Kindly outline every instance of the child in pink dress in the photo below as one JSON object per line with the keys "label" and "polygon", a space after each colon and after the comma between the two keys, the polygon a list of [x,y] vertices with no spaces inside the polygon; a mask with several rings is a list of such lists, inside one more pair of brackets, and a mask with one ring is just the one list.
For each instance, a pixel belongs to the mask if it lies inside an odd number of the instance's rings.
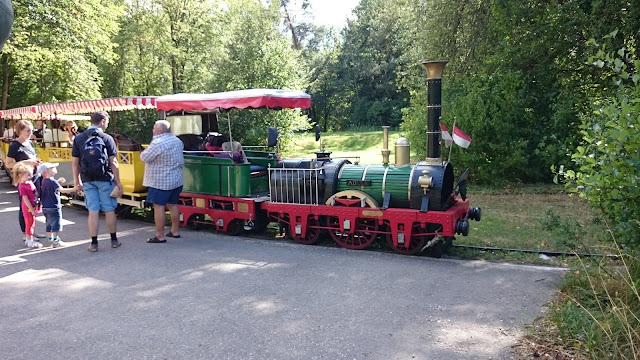
{"label": "child in pink dress", "polygon": [[44,246],[36,240],[34,240],[35,218],[36,212],[36,187],[32,180],[34,169],[33,167],[22,162],[18,162],[13,169],[13,173],[14,185],[17,185],[21,200],[21,205],[26,227],[25,226],[26,245],[30,248],[39,248]]}

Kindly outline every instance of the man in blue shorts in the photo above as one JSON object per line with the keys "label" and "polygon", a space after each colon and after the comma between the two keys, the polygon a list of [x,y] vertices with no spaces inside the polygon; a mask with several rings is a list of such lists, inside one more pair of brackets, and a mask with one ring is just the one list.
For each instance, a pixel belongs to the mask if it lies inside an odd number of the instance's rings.
{"label": "man in blue shorts", "polygon": [[110,196],[115,187],[121,195],[123,190],[119,175],[116,144],[113,138],[105,132],[109,122],[109,115],[102,110],[91,114],[91,126],[85,131],[75,137],[72,150],[72,163],[75,191],[84,191],[85,204],[89,212],[88,219],[88,225],[91,238],[91,244],[88,249],[91,252],[96,252],[98,248],[99,213],[101,209],[105,213],[106,223],[111,236],[111,248],[118,248],[121,244],[116,237],[117,225],[115,211],[117,204],[117,198]]}
{"label": "man in blue shorts", "polygon": [[[182,169],[184,164],[183,151],[184,146],[181,140],[171,134],[169,121],[163,120],[157,120],[153,128],[153,138],[147,149],[141,153],[140,158],[145,164],[145,171],[142,185],[149,187],[146,201],[153,204],[156,236],[147,240],[148,243],[166,243],[166,237],[179,238],[179,218],[178,199],[183,187]],[[169,207],[171,222],[171,231],[164,235],[164,228],[166,220],[165,207]]]}

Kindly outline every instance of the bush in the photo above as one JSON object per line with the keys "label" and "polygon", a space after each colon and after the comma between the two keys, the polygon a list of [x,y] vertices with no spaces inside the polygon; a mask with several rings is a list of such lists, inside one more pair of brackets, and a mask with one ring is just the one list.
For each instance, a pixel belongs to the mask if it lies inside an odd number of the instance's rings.
{"label": "bush", "polygon": [[[541,92],[538,84],[526,75],[515,71],[497,70],[490,74],[476,74],[472,76],[443,82],[442,98],[442,122],[451,132],[455,118],[457,126],[473,138],[473,142],[467,150],[455,145],[451,151],[452,162],[461,173],[467,166],[472,169],[471,178],[474,183],[498,185],[509,183],[522,183],[551,182],[551,177],[546,169],[564,157],[571,139],[577,137],[577,129],[571,132],[558,130],[566,129],[570,111],[566,106],[556,105],[557,109],[545,107],[546,102],[533,95]],[[403,109],[404,121],[401,128],[407,135],[419,158],[425,157],[425,146],[427,114],[427,91],[422,89],[410,93],[410,107]],[[442,158],[448,159],[449,149],[443,147]],[[560,101],[560,95],[552,100]]]}
{"label": "bush", "polygon": [[615,234],[622,244],[635,247],[640,246],[640,142],[640,74],[630,72],[640,70],[640,60],[633,59],[631,54],[623,48],[615,54],[605,52],[604,48],[598,51],[597,56],[589,60],[593,65],[606,70],[611,74],[614,82],[613,93],[594,100],[594,112],[583,117],[581,128],[583,143],[571,157],[576,166],[576,171],[559,168],[558,174],[568,181],[568,187],[590,201],[594,207],[600,210],[613,226]]}

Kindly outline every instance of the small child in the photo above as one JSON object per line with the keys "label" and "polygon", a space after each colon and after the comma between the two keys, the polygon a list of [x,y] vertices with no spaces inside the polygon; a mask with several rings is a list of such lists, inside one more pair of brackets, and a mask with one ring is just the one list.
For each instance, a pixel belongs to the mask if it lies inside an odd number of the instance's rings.
{"label": "small child", "polygon": [[53,248],[65,245],[60,239],[58,234],[62,229],[61,221],[62,217],[60,193],[69,193],[74,191],[74,188],[65,189],[59,184],[67,182],[64,178],[55,179],[53,178],[57,173],[57,169],[58,163],[51,163],[45,162],[38,166],[38,173],[43,177],[42,181],[40,197],[42,205],[42,210],[45,216],[46,222],[46,229],[49,240]]}
{"label": "small child", "polygon": [[23,162],[18,162],[13,169],[13,173],[14,185],[18,185],[18,189],[21,199],[21,204],[23,215],[25,222],[25,239],[27,247],[32,248],[39,248],[43,246],[41,243],[34,239],[35,220],[36,208],[36,195],[37,191],[34,182],[32,181],[34,168],[30,165]]}

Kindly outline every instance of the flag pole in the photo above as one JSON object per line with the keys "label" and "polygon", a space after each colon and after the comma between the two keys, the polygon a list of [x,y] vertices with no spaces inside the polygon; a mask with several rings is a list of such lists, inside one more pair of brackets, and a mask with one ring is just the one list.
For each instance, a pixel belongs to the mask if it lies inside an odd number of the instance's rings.
{"label": "flag pole", "polygon": [[[447,162],[450,162],[451,155],[454,143],[453,141],[451,142],[448,160]],[[457,119],[457,117],[454,117],[454,121],[452,131],[452,135],[456,125]]]}

